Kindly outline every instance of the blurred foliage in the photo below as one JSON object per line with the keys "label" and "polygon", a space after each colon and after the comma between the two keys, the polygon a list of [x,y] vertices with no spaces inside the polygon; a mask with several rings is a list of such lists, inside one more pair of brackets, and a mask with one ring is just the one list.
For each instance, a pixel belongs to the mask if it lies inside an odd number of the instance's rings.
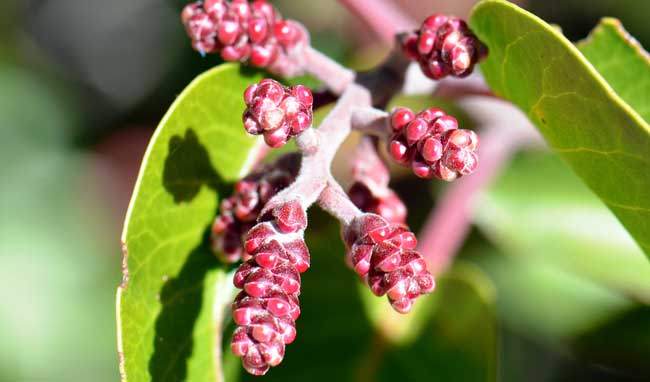
{"label": "blurred foliage", "polygon": [[40,76],[6,64],[0,66],[0,152],[2,185],[0,191],[0,252],[3,256],[0,271],[0,335],[4,342],[0,354],[0,380],[85,380],[110,381],[116,378],[114,342],[114,311],[110,306],[113,294],[111,286],[120,278],[115,257],[110,255],[117,241],[104,233],[109,230],[105,208],[94,187],[92,155],[75,151],[66,146],[66,133],[75,123],[76,110],[71,106],[69,96]]}
{"label": "blurred foliage", "polygon": [[[568,347],[576,351],[573,356],[589,360],[583,365],[571,365],[569,369],[574,368],[602,378],[607,375],[591,370],[590,362],[599,362],[623,375],[647,375],[650,370],[640,366],[650,344],[644,333],[650,329],[650,322],[644,314],[635,314],[635,325],[628,328],[616,323],[630,312],[645,312],[647,308],[650,265],[643,254],[618,221],[585,185],[554,155],[544,152],[530,152],[518,156],[498,181],[474,202],[475,220],[479,228],[499,250],[484,245],[470,246],[464,256],[479,264],[494,282],[497,289],[497,310],[504,325],[513,333],[533,340],[539,346],[548,346],[547,353],[570,357]],[[634,331],[641,335],[635,338]]]}
{"label": "blurred foliage", "polygon": [[555,156],[543,151],[519,156],[493,187],[475,201],[475,221],[480,228],[499,248],[526,264],[550,264],[566,273],[573,274],[635,300],[650,304],[650,264],[634,241],[603,203]]}

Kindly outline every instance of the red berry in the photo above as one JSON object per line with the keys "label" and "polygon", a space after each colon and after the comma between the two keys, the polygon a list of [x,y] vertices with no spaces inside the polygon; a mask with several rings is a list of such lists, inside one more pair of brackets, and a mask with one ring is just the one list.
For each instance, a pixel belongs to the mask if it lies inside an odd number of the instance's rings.
{"label": "red berry", "polygon": [[412,32],[402,39],[401,44],[403,54],[408,58],[412,60],[417,60],[419,56],[418,45],[418,35]]}
{"label": "red berry", "polygon": [[429,179],[433,177],[434,173],[432,169],[429,164],[422,160],[418,159],[414,159],[411,163],[412,170],[415,175],[421,178]]}
{"label": "red berry", "polygon": [[270,79],[264,79],[259,82],[259,87],[257,92],[257,96],[262,98],[269,99],[275,105],[279,105],[284,98],[286,93],[286,89],[278,82],[274,80]]}
{"label": "red berry", "polygon": [[272,212],[276,222],[281,231],[287,233],[295,232],[304,229],[307,224],[306,214],[299,202],[294,200],[275,207]]}
{"label": "red berry", "polygon": [[228,7],[225,0],[205,0],[203,4],[204,9],[212,19],[218,21],[222,20],[224,16],[228,11]]}
{"label": "red berry", "polygon": [[294,136],[298,134],[310,127],[312,122],[310,116],[303,112],[299,112],[301,113],[296,114],[293,119],[291,123],[291,132]]}
{"label": "red berry", "polygon": [[434,173],[439,179],[450,182],[454,180],[458,177],[458,173],[447,167],[440,161],[434,162],[433,169]]}

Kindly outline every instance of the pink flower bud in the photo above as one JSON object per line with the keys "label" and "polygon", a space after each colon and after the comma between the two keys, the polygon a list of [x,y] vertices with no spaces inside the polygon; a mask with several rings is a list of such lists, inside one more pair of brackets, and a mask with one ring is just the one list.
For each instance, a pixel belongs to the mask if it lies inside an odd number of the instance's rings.
{"label": "pink flower bud", "polygon": [[[264,79],[257,84],[249,87],[244,93],[244,98],[247,108],[244,112],[244,126],[247,132],[255,135],[264,134],[265,143],[274,148],[283,146],[291,137],[301,133],[311,126],[313,117],[312,110],[313,97],[310,91],[306,87],[299,85],[290,88],[286,88],[276,81],[271,79]],[[266,46],[254,46],[252,56],[260,53],[259,60],[266,60]],[[255,64],[257,57],[251,57],[251,62]]]}
{"label": "pink flower bud", "polygon": [[474,66],[487,55],[487,47],[477,39],[462,19],[435,14],[427,18],[418,30],[401,39],[402,49],[407,57],[418,62],[424,74],[433,79],[437,80],[449,75],[460,77],[468,76],[472,71]]}
{"label": "pink flower bud", "polygon": [[388,150],[391,156],[400,164],[410,166],[414,174],[419,177],[429,179],[435,177],[447,181],[451,181],[461,176],[468,175],[475,171],[478,166],[478,157],[475,152],[479,142],[478,136],[473,131],[458,129],[458,122],[454,117],[446,115],[442,110],[434,108],[426,109],[415,115],[413,120],[407,123],[404,128],[396,129],[394,125],[405,115],[411,115],[412,111],[404,108],[394,109],[391,115],[391,122],[394,131],[390,139]]}
{"label": "pink flower bud", "polygon": [[[412,308],[413,300],[423,294],[432,292],[435,284],[431,275],[427,272],[425,262],[421,255],[413,250],[416,243],[415,236],[402,225],[391,225],[380,217],[372,214],[365,214],[354,219],[344,231],[347,238],[354,238],[353,242],[347,241],[352,264],[359,275],[364,277],[366,283],[375,295],[380,296],[386,294],[393,308],[400,313],[406,313]],[[382,235],[375,235],[376,230],[382,230]],[[370,242],[363,238],[373,238]]]}

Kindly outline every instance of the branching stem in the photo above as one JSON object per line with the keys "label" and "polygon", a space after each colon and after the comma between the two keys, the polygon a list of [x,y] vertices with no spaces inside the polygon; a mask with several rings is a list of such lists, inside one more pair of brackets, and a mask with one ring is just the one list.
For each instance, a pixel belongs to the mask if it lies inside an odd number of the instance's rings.
{"label": "branching stem", "polygon": [[302,206],[305,210],[318,200],[325,210],[334,214],[332,208],[340,205],[344,212],[334,216],[345,221],[351,213],[356,213],[354,205],[345,203],[340,200],[344,194],[341,187],[333,177],[331,173],[331,164],[338,149],[350,132],[350,121],[353,108],[360,105],[370,106],[370,95],[366,89],[356,84],[351,84],[344,92],[333,109],[321,124],[319,129],[309,129],[296,137],[297,146],[303,157],[300,171],[294,183],[280,192],[268,202],[262,214],[277,204],[292,200],[299,199]]}
{"label": "branching stem", "polygon": [[307,47],[304,52],[305,58],[305,70],[320,80],[335,94],[341,94],[345,91],[349,84],[353,82],[355,78],[355,72],[341,65],[332,59],[312,47]]}

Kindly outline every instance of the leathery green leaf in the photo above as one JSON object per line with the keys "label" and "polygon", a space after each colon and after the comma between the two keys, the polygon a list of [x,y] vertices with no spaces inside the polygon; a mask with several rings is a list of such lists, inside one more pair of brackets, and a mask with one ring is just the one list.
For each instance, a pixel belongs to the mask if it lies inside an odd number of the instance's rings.
{"label": "leathery green leaf", "polygon": [[498,0],[486,0],[476,6],[470,18],[471,29],[489,46],[490,55],[480,67],[489,85],[496,94],[511,101],[527,113],[532,122],[537,126],[549,144],[616,215],[647,255],[650,253],[650,166],[650,126],[615,90],[584,56],[559,32],[537,17],[509,2]]}
{"label": "leathery green leaf", "polygon": [[226,269],[211,252],[207,243],[210,226],[216,212],[219,195],[228,194],[231,183],[247,171],[254,160],[260,141],[246,135],[241,124],[241,113],[244,109],[242,95],[246,86],[259,80],[260,76],[243,72],[238,65],[226,64],[211,70],[197,77],[177,98],[157,128],[146,151],[126,218],[122,239],[123,253],[123,282],[118,289],[117,298],[118,352],[121,380],[140,381],[221,380],[221,328],[225,307],[232,299],[234,290]]}

